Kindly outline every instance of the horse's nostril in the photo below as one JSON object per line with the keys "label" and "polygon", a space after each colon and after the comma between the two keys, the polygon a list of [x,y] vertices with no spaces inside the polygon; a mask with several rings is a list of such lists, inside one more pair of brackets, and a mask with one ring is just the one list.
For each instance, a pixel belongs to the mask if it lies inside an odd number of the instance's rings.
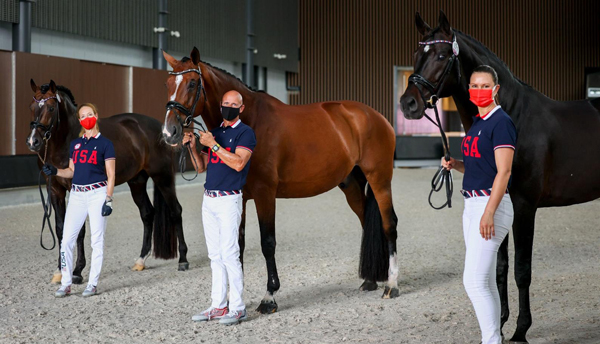
{"label": "horse's nostril", "polygon": [[416,111],[418,107],[418,105],[415,99],[414,98],[410,98],[406,103],[408,109],[412,112]]}
{"label": "horse's nostril", "polygon": [[39,144],[40,143],[38,139],[37,138],[33,138],[33,147],[37,147]]}

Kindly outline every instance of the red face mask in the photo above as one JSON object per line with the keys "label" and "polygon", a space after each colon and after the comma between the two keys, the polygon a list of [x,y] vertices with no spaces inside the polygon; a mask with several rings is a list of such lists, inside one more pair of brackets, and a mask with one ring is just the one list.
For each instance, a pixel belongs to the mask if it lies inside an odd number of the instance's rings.
{"label": "red face mask", "polygon": [[96,117],[92,116],[93,117],[88,117],[80,121],[81,124],[83,128],[84,128],[87,130],[91,130],[96,124]]}
{"label": "red face mask", "polygon": [[477,106],[482,108],[487,106],[491,104],[494,100],[492,95],[494,90],[495,90],[496,86],[491,89],[469,89],[470,97],[470,101]]}

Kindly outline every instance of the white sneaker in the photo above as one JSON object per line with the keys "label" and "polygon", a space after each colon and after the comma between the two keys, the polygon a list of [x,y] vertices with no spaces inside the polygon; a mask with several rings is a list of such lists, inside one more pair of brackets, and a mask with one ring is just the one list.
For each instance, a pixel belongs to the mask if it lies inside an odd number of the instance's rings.
{"label": "white sneaker", "polygon": [[91,285],[87,285],[86,289],[83,291],[82,295],[83,297],[87,297],[92,296],[97,294],[97,290],[96,286]]}
{"label": "white sneaker", "polygon": [[217,308],[211,307],[206,310],[202,312],[199,314],[192,316],[192,320],[197,322],[204,321],[208,321],[214,319],[220,319],[227,314],[228,310],[227,307],[221,308]]}
{"label": "white sneaker", "polygon": [[232,311],[230,311],[227,315],[223,316],[219,322],[220,324],[229,325],[234,325],[239,323],[239,322],[247,320],[247,313],[245,309],[244,310]]}
{"label": "white sneaker", "polygon": [[55,293],[55,297],[60,298],[70,295],[71,291],[71,287],[70,285],[68,286],[61,286]]}

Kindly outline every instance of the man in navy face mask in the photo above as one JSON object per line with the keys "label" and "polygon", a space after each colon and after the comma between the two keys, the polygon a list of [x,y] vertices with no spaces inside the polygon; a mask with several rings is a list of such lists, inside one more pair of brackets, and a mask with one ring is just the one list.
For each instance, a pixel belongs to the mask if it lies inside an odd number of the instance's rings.
{"label": "man in navy face mask", "polygon": [[[243,283],[243,274],[239,254],[238,234],[242,211],[242,189],[245,184],[250,164],[250,158],[257,142],[253,130],[238,118],[244,109],[242,94],[232,90],[224,94],[221,102],[222,124],[209,132],[200,132],[200,142],[206,147],[200,156],[195,148],[195,139],[191,133],[186,133],[183,140],[184,145],[189,143],[191,151],[195,158],[194,166],[199,173],[207,171],[202,212],[203,225],[212,271],[212,280],[211,307],[191,318],[195,321],[207,321],[220,318],[220,322],[226,325],[231,325],[247,319],[245,305],[242,299]],[[227,287],[228,281],[230,290],[229,304],[227,308]]]}

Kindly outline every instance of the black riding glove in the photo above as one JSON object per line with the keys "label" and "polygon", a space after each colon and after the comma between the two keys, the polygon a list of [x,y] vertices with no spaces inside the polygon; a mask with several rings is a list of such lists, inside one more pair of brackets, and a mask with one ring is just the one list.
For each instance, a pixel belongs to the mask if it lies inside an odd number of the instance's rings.
{"label": "black riding glove", "polygon": [[112,206],[112,199],[110,200],[105,200],[105,201],[102,208],[102,216],[107,216],[111,215],[113,209]]}
{"label": "black riding glove", "polygon": [[57,175],[58,171],[56,167],[50,164],[46,163],[42,168],[42,171],[48,176],[52,176]]}

